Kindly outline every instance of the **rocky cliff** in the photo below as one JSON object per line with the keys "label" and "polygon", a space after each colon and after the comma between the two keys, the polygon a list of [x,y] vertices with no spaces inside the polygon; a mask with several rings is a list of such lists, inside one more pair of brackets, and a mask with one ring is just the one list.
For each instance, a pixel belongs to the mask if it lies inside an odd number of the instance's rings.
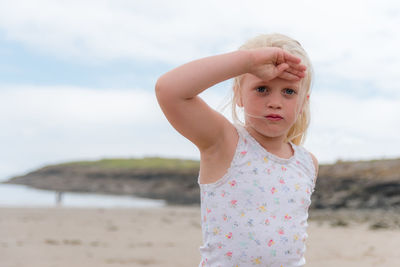
{"label": "rocky cliff", "polygon": [[[99,162],[71,163],[47,166],[22,176],[14,177],[5,183],[29,185],[36,188],[61,191],[82,192],[91,192],[113,194],[136,195],[136,196],[167,200],[170,204],[195,204],[200,202],[199,189],[197,182],[199,163],[195,161],[188,161],[154,158],[145,158],[146,162],[150,162],[154,164],[140,165],[134,163],[141,160],[126,160],[124,166],[105,164],[99,164]],[[340,162],[330,165],[320,165],[316,188],[312,196],[312,203],[311,208],[318,209],[371,209],[400,210],[400,159],[390,159],[386,160],[361,161],[353,162]],[[157,162],[167,162],[168,164],[158,164]],[[182,162],[190,163],[183,167]],[[101,160],[105,163],[113,160]]]}

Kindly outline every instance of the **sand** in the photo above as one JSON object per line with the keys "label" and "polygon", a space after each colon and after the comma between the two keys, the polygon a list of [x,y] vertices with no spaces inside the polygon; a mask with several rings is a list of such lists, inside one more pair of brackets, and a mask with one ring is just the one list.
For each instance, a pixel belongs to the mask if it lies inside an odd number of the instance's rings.
{"label": "sand", "polygon": [[[137,208],[124,209],[76,208],[0,208],[0,267],[7,267],[79,267],[126,266],[179,267],[198,266],[200,259],[198,248],[201,244],[200,207],[176,207],[143,209]],[[369,230],[368,225],[363,223],[351,224],[344,227],[332,226],[328,223],[309,220],[306,258],[308,267],[323,267],[378,266],[393,267],[400,266],[400,230],[387,229]]]}

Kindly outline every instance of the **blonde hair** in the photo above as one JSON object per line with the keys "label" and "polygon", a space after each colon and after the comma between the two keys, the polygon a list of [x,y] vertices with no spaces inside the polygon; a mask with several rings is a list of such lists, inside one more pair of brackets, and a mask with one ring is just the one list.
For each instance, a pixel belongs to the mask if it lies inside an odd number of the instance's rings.
{"label": "blonde hair", "polygon": [[[313,71],[310,59],[305,51],[299,42],[285,35],[275,33],[273,34],[265,34],[257,36],[249,40],[238,49],[241,50],[247,50],[264,47],[276,47],[281,48],[301,58],[302,62],[307,68],[306,75],[301,82],[301,86],[303,93],[301,94],[304,98],[304,103],[303,108],[296,121],[289,131],[285,139],[285,143],[290,141],[297,145],[301,145],[304,143],[306,135],[310,122],[310,106],[308,97],[311,91],[311,86],[313,75]],[[244,123],[240,121],[237,114],[238,100],[240,93],[240,86],[243,75],[241,75],[234,78],[233,89],[233,95],[231,100],[232,110],[232,118],[234,122],[243,125]]]}

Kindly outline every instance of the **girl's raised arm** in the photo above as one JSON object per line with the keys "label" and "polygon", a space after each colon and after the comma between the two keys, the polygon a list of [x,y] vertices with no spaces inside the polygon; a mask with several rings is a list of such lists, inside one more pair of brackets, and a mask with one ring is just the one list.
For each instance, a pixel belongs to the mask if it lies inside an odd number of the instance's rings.
{"label": "girl's raised arm", "polygon": [[175,129],[193,143],[202,151],[216,144],[224,135],[224,130],[230,122],[221,114],[209,107],[198,95],[206,89],[218,83],[236,76],[247,72],[250,64],[250,58],[247,51],[236,51],[230,53],[208,57],[193,61],[176,68],[168,72],[159,78],[156,84],[156,93],[157,99],[161,108],[168,120]]}

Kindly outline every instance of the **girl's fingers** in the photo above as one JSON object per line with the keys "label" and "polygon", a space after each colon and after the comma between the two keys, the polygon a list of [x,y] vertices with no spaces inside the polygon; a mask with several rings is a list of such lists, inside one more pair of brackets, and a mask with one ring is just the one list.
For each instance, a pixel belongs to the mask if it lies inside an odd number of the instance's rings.
{"label": "girl's fingers", "polygon": [[295,56],[284,50],[283,49],[284,56],[286,61],[288,61],[299,64],[301,61],[301,59],[299,57]]}
{"label": "girl's fingers", "polygon": [[288,72],[301,78],[305,77],[305,71],[301,70],[294,69],[291,67],[287,69],[286,68],[286,72]]}
{"label": "girl's fingers", "polygon": [[305,65],[301,64],[301,58],[298,57],[284,50],[282,50],[283,52],[284,59],[282,62],[282,63],[285,62],[290,65],[290,67],[299,71],[304,71],[308,68]]}
{"label": "girl's fingers", "polygon": [[294,64],[291,62],[287,62],[289,66],[293,69],[300,71],[304,71],[308,68],[305,65],[301,64]]}
{"label": "girl's fingers", "polygon": [[288,80],[293,81],[297,81],[301,79],[303,77],[299,77],[299,76],[286,71],[283,72],[279,75],[278,76],[279,78]]}
{"label": "girl's fingers", "polygon": [[283,64],[279,64],[276,68],[277,68],[278,76],[281,72],[286,71],[291,67],[286,63],[281,63]]}

